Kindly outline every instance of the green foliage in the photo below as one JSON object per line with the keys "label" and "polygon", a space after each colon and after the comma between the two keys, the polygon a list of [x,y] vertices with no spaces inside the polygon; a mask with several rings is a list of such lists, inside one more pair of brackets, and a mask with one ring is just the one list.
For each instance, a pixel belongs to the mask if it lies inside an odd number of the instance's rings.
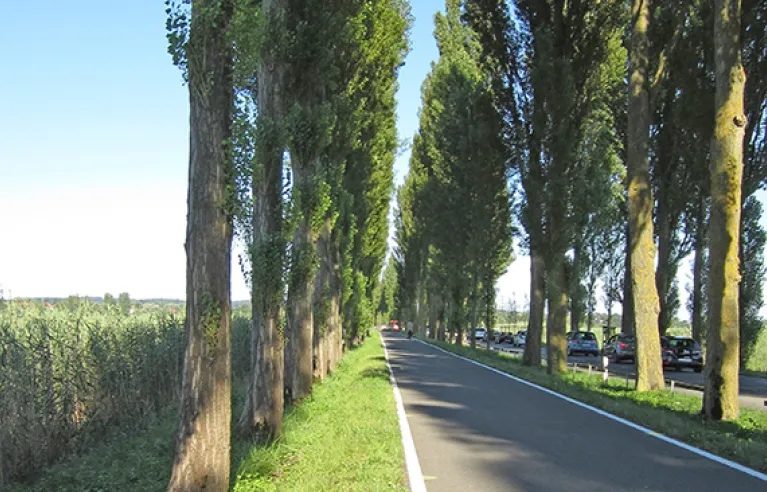
{"label": "green foliage", "polygon": [[102,439],[104,433],[116,425],[135,422],[154,414],[175,400],[180,384],[180,371],[184,344],[183,321],[170,312],[129,316],[113,310],[101,314],[94,305],[82,302],[75,309],[14,302],[0,316],[0,412],[6,416],[0,430],[0,440],[4,443],[0,460],[5,477],[18,478],[32,474],[53,460],[85,449]]}
{"label": "green foliage", "polygon": [[[504,123],[495,105],[487,67],[475,32],[461,21],[459,2],[449,1],[446,15],[435,16],[435,31],[440,57],[422,86],[422,106],[419,131],[414,140],[410,171],[398,193],[398,208],[395,219],[398,248],[396,253],[401,318],[414,320],[420,290],[425,286],[449,297],[454,310],[452,320],[465,319],[461,311],[470,293],[476,307],[480,287],[492,299],[495,282],[511,261],[511,205],[507,181],[507,151],[502,138]],[[444,284],[438,286],[427,280],[427,271],[438,277],[440,271],[446,272]],[[493,312],[494,304],[485,303]]]}
{"label": "green foliage", "polygon": [[199,300],[198,304],[200,324],[203,331],[203,336],[208,346],[211,358],[215,353],[218,343],[218,332],[221,322],[221,305],[210,293],[204,292]]}
{"label": "green foliage", "polygon": [[763,321],[759,313],[763,305],[763,283],[767,270],[764,263],[764,252],[767,241],[767,232],[761,227],[762,206],[754,196],[748,198],[742,211],[741,255],[743,263],[748,267],[741,269],[741,281],[739,287],[741,364],[745,365],[753,355],[757,340],[763,325]]}
{"label": "green foliage", "polygon": [[[183,310],[176,306],[150,307],[129,316],[83,300],[73,309],[65,304],[53,306],[47,304],[13,301],[0,315],[0,412],[6,417],[0,427],[0,455],[1,477],[12,480],[35,476],[45,467],[65,457],[72,458],[81,453],[93,451],[91,463],[97,462],[104,448],[107,454],[133,457],[134,444],[103,444],[104,442],[148,425],[157,417],[171,420],[172,425],[150,441],[138,445],[151,454],[144,458],[114,459],[108,466],[118,463],[116,474],[141,485],[145,473],[137,474],[135,469],[120,468],[121,464],[142,462],[159,474],[163,487],[167,484],[168,462],[173,452],[172,439],[178,412],[166,410],[178,402],[185,341]],[[46,473],[37,490],[84,490],[83,485],[91,486],[114,478],[100,466],[66,472],[68,464]],[[248,308],[234,312],[232,340],[232,372],[235,377],[244,377],[250,366],[250,325]],[[163,453],[164,458],[157,460],[155,452]],[[49,482],[50,476],[58,476],[57,481]],[[123,488],[144,488],[138,485]]]}
{"label": "green foliage", "polygon": [[[376,336],[348,355],[338,370],[323,384],[316,386],[311,397],[298,408],[289,409],[285,419],[285,431],[281,440],[268,446],[254,445],[235,434],[232,445],[233,454],[232,481],[234,490],[405,490],[402,470],[403,456],[397,417],[382,348]],[[177,408],[170,406],[142,422],[141,428],[123,430],[88,448],[87,454],[44,469],[37,480],[29,483],[12,483],[2,489],[11,492],[80,492],[86,490],[119,490],[164,491],[167,486],[174,449],[173,440],[177,427]],[[233,407],[237,407],[244,398],[243,367],[239,364],[238,339],[249,337],[248,319],[235,315],[233,338]]]}
{"label": "green foliage", "polygon": [[127,315],[130,311],[132,306],[129,294],[126,292],[124,292],[119,294],[118,298],[118,302],[119,308],[123,315]]}

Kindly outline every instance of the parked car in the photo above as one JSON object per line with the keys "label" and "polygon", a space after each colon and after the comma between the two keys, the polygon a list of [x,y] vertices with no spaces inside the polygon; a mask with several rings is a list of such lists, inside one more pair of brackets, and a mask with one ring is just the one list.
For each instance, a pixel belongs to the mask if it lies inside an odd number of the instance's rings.
{"label": "parked car", "polygon": [[487,333],[487,330],[484,328],[478,328],[474,330],[474,336],[475,340],[480,340],[478,341],[484,340]]}
{"label": "parked car", "polygon": [[579,332],[570,332],[567,336],[567,355],[583,354],[584,355],[592,355],[597,356],[599,353],[599,349],[596,335],[592,332]]}
{"label": "parked car", "polygon": [[524,329],[523,331],[519,331],[517,334],[514,342],[512,342],[515,346],[520,347],[524,347],[526,344],[526,332]]}
{"label": "parked car", "polygon": [[684,368],[690,368],[697,372],[701,372],[703,368],[703,359],[702,350],[700,344],[692,338],[686,337],[679,337],[663,336],[661,340],[663,368],[673,368],[678,370]]}
{"label": "parked car", "polygon": [[510,333],[503,333],[498,337],[495,340],[497,344],[503,343],[512,344],[512,346],[515,342],[515,338],[513,334],[513,333],[508,332]]}
{"label": "parked car", "polygon": [[636,341],[634,335],[619,333],[609,338],[605,343],[603,347],[603,355],[607,356],[609,360],[619,363],[625,360],[635,360],[635,349]]}
{"label": "parked car", "polygon": [[499,339],[501,335],[502,334],[498,331],[496,330],[491,333],[486,331],[486,332],[483,338],[483,341],[486,342],[488,341],[488,337],[490,337],[490,341],[495,341]]}

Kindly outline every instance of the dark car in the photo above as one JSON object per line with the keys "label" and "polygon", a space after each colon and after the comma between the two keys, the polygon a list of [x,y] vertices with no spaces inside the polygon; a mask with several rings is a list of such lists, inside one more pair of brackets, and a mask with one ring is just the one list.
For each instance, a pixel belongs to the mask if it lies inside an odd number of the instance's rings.
{"label": "dark car", "polygon": [[611,336],[605,343],[603,349],[603,353],[608,359],[619,363],[625,360],[635,360],[635,336],[621,333]]}
{"label": "dark car", "polygon": [[592,355],[597,356],[599,353],[599,349],[596,335],[592,332],[570,332],[567,336],[567,355],[573,355],[577,353],[587,355]]}
{"label": "dark car", "polygon": [[665,336],[661,338],[663,368],[673,368],[678,370],[684,368],[690,368],[697,372],[701,372],[703,368],[703,359],[702,350],[700,344],[692,338],[684,337],[675,337]]}
{"label": "dark car", "polygon": [[515,343],[515,339],[513,333],[508,332],[510,333],[504,333],[497,337],[495,341],[497,345],[498,344],[505,343],[514,345],[513,344]]}

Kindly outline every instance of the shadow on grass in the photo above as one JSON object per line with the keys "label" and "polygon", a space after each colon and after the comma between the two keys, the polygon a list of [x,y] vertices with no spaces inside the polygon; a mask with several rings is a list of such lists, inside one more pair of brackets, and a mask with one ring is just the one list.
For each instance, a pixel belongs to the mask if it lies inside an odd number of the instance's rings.
{"label": "shadow on grass", "polygon": [[389,381],[389,374],[388,369],[384,368],[368,368],[360,373],[362,378],[377,378]]}

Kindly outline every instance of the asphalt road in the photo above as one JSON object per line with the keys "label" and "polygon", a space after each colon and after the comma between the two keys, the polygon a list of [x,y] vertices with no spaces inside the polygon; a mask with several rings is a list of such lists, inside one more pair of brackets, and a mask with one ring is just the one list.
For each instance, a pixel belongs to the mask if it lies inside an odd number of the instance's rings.
{"label": "asphalt road", "polygon": [[384,333],[391,366],[400,390],[428,491],[651,491],[742,492],[767,490],[767,483],[741,472],[650,436],[581,407],[442,352],[424,343]]}

